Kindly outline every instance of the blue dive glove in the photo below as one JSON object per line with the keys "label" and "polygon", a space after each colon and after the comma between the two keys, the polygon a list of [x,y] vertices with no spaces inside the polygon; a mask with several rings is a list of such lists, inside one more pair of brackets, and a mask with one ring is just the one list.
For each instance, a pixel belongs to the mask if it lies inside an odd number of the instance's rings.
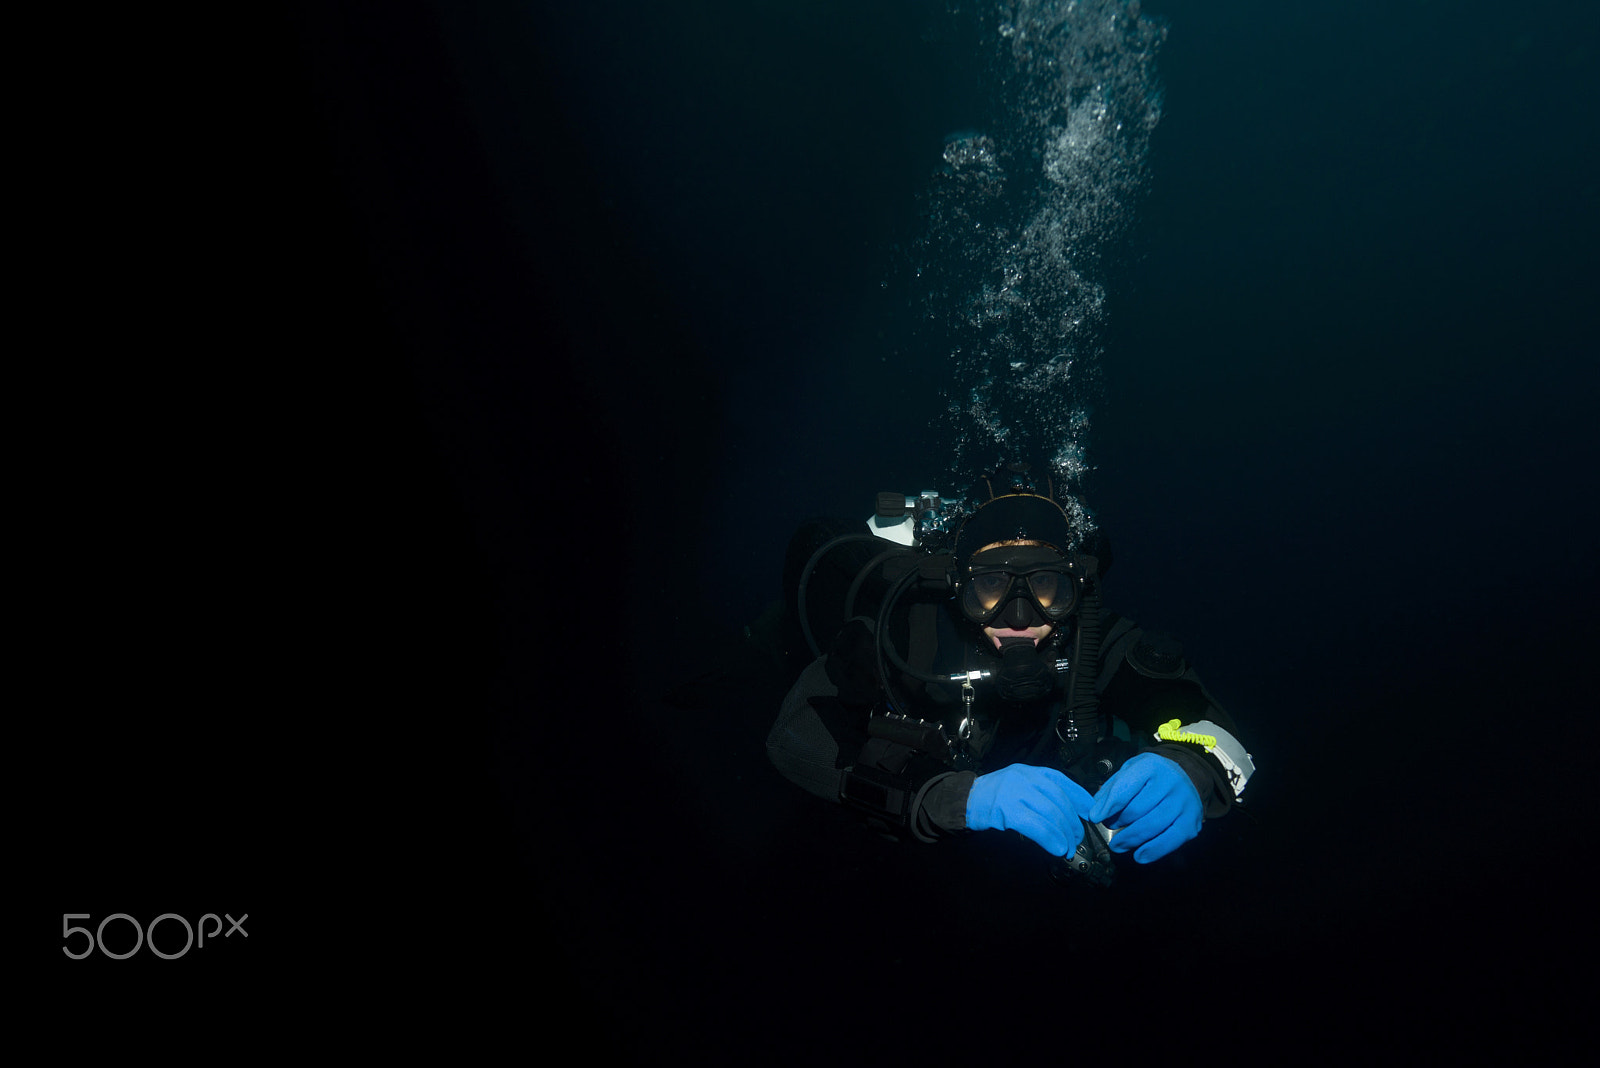
{"label": "blue dive glove", "polygon": [[1135,850],[1134,860],[1146,864],[1167,855],[1199,833],[1203,820],[1203,806],[1197,790],[1183,769],[1173,760],[1148,752],[1131,757],[1097,792],[1088,821],[1103,824],[1117,831],[1109,846],[1114,853]]}
{"label": "blue dive glove", "polygon": [[976,777],[969,794],[966,811],[967,827],[972,830],[1013,829],[1034,841],[1052,855],[1059,857],[1075,851],[1083,836],[1082,818],[1088,814],[1094,799],[1082,787],[1055,769],[1014,763],[1001,770]]}

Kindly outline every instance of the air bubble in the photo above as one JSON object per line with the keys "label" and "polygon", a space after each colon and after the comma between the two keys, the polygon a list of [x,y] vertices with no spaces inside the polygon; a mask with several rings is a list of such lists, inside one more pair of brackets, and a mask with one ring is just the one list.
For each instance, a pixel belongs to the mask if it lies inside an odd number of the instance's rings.
{"label": "air bubble", "polygon": [[954,448],[950,484],[965,486],[999,458],[1049,464],[1059,485],[1078,490],[1089,471],[1087,440],[1106,313],[1100,257],[1126,223],[1129,204],[1143,187],[1149,136],[1160,115],[1161,93],[1153,62],[1166,28],[1122,0],[1002,0],[995,11],[999,93],[991,126],[947,137],[943,150],[944,166],[928,196],[925,272],[938,282],[928,287],[928,317],[945,336],[929,339],[949,354],[951,380],[949,412]]}

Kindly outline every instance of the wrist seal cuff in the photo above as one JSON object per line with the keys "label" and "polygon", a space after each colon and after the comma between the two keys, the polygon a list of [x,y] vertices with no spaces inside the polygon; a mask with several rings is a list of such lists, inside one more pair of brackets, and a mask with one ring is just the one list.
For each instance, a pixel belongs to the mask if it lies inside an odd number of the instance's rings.
{"label": "wrist seal cuff", "polygon": [[1208,719],[1181,726],[1179,720],[1173,719],[1161,725],[1154,734],[1162,742],[1180,742],[1198,745],[1217,760],[1225,772],[1236,799],[1241,796],[1250,777],[1255,771],[1253,760],[1240,741],[1218,725]]}

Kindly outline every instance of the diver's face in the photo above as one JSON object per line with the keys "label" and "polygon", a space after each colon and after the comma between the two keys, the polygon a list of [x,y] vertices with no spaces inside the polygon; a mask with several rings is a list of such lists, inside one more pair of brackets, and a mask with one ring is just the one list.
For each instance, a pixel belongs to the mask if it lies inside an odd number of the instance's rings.
{"label": "diver's face", "polygon": [[995,648],[999,649],[1002,638],[1026,637],[1031,639],[1035,647],[1052,632],[1054,626],[1047,624],[1023,629],[984,627],[983,632],[989,637]]}
{"label": "diver's face", "polygon": [[[996,649],[1000,648],[1001,639],[1023,637],[1031,639],[1035,647],[1053,631],[1053,625],[1045,622],[1030,609],[1026,613],[1040,622],[1021,629],[1011,626],[1001,626],[985,625],[982,629]],[[993,543],[983,546],[974,557],[979,559],[992,550],[1011,547],[1033,547],[1041,545],[1039,541],[1027,539],[1019,539]],[[1002,581],[995,591],[996,597],[1009,580],[1002,575]],[[1002,622],[1006,612],[1000,612],[992,622]],[[1026,618],[1016,618],[1013,622],[1026,622]]]}

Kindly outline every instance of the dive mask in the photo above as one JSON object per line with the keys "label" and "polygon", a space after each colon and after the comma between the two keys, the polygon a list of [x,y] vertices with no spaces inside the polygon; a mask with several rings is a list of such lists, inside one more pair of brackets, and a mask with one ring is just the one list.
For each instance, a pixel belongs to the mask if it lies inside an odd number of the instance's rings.
{"label": "dive mask", "polygon": [[1045,621],[1056,625],[1069,616],[1077,606],[1081,590],[1081,580],[1066,558],[1045,546],[1003,546],[977,553],[960,579],[959,603],[963,614],[974,623],[988,626],[1015,598],[1026,598]]}

